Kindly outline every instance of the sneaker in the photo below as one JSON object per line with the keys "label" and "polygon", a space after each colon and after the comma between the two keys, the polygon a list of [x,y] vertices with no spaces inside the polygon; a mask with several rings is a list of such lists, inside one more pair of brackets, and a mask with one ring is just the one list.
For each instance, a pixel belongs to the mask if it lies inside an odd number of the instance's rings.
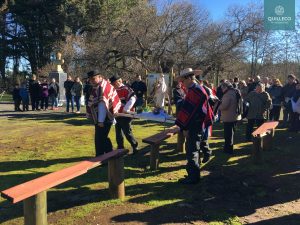
{"label": "sneaker", "polygon": [[74,113],[79,114],[80,114],[80,111],[77,111]]}
{"label": "sneaker", "polygon": [[191,179],[193,178],[186,176],[188,177],[183,178],[177,181],[181,184],[186,184],[188,185],[195,184],[199,183],[200,179],[201,178],[197,178]]}

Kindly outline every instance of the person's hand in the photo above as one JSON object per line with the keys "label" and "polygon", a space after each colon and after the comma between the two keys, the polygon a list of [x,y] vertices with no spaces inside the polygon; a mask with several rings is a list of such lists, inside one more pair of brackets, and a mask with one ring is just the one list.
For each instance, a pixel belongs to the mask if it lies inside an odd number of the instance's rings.
{"label": "person's hand", "polygon": [[102,122],[98,122],[98,126],[100,127],[104,127],[104,123]]}

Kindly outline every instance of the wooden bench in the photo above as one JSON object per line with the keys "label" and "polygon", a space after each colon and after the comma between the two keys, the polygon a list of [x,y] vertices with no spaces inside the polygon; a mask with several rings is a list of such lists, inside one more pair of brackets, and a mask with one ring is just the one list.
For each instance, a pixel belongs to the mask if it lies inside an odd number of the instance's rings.
{"label": "wooden bench", "polygon": [[24,225],[47,225],[47,198],[46,191],[51,188],[63,183],[88,172],[89,170],[98,166],[108,160],[108,172],[109,190],[112,198],[124,199],[125,195],[124,174],[124,163],[123,156],[128,153],[128,150],[119,149],[97,157],[86,160],[69,167],[63,169],[43,176],[16,186],[10,188],[1,192],[1,196],[7,199],[13,203],[23,201],[24,211]]}
{"label": "wooden bench", "polygon": [[[172,127],[165,130],[157,134],[151,136],[141,140],[143,141],[141,142],[147,143],[151,145],[150,158],[150,170],[157,170],[159,166],[159,147],[162,142],[163,141],[171,137],[176,134],[182,135],[181,131],[180,133],[180,128],[176,126],[172,126]],[[177,149],[179,151],[183,151],[183,147],[184,137],[183,139],[179,137],[178,136]]]}
{"label": "wooden bench", "polygon": [[262,161],[262,151],[265,150],[263,151],[271,150],[273,146],[273,139],[275,132],[275,128],[278,126],[279,122],[275,121],[273,122],[265,122],[252,133],[253,139],[253,149],[252,153],[253,159],[255,163],[261,163]]}

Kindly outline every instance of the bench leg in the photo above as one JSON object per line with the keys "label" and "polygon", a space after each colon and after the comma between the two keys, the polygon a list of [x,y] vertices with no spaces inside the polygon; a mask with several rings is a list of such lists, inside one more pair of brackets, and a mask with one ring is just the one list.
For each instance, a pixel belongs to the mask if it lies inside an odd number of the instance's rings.
{"label": "bench leg", "polygon": [[269,151],[267,150],[272,150],[273,145],[274,129],[264,137],[263,144],[263,150]]}
{"label": "bench leg", "polygon": [[26,199],[23,201],[24,213],[24,224],[27,225],[47,225],[47,195],[46,191],[44,191],[36,195]]}
{"label": "bench leg", "polygon": [[117,198],[123,200],[124,200],[125,196],[125,192],[124,175],[124,161],[123,157],[118,157],[120,158],[113,158],[108,161],[108,170],[109,190],[112,198],[116,199]]}
{"label": "bench leg", "polygon": [[185,151],[184,148],[185,136],[184,138],[183,132],[178,132],[177,139],[177,152],[182,153],[186,152]]}
{"label": "bench leg", "polygon": [[157,170],[159,166],[159,145],[151,145],[150,160],[150,170]]}
{"label": "bench leg", "polygon": [[254,137],[253,140],[253,146],[252,155],[254,163],[260,164],[263,161],[262,156],[263,142],[263,138],[261,137]]}

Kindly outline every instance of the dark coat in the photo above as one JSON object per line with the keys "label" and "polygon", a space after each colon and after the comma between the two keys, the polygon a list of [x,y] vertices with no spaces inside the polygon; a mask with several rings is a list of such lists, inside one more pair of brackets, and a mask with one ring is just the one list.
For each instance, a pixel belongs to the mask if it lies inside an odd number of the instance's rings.
{"label": "dark coat", "polygon": [[281,86],[276,85],[272,85],[268,90],[267,92],[269,93],[272,100],[272,104],[275,106],[279,106],[283,100],[282,95],[282,91],[283,87]]}
{"label": "dark coat", "polygon": [[144,94],[147,90],[146,84],[142,81],[134,81],[131,86],[131,87],[135,93],[135,95],[139,98],[143,97]]}
{"label": "dark coat", "polygon": [[74,82],[75,81],[67,80],[64,82],[65,94],[67,96],[71,96],[71,92]]}
{"label": "dark coat", "polygon": [[59,86],[56,82],[54,83],[50,83],[49,88],[49,96],[53,96],[57,98],[59,93]]}

